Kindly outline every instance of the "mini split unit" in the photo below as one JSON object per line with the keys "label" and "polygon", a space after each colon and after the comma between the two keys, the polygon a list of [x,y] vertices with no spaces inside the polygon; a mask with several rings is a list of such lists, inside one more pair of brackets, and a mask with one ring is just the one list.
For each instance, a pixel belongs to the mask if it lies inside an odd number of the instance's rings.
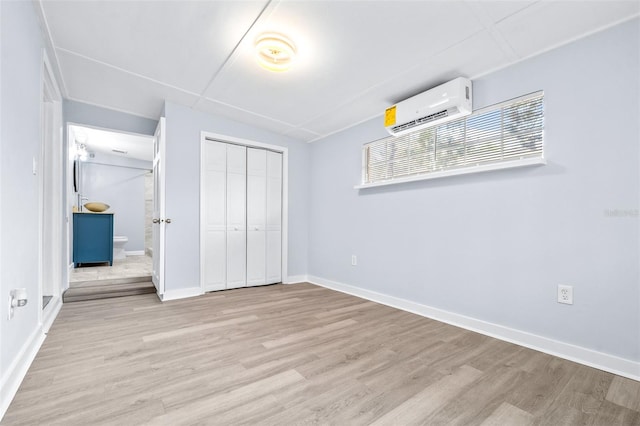
{"label": "mini split unit", "polygon": [[386,109],[385,114],[385,126],[391,135],[398,136],[414,131],[426,128],[469,115],[472,111],[472,82],[468,79],[460,77],[402,101]]}

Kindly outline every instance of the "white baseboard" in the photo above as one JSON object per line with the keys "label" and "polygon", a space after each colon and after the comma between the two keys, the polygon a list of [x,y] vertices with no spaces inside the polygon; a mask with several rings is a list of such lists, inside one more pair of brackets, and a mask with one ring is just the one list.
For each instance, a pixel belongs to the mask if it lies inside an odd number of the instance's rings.
{"label": "white baseboard", "polygon": [[413,313],[482,334],[562,358],[612,373],[621,376],[640,381],[640,362],[630,360],[552,339],[534,334],[432,307],[407,300],[314,276],[308,276],[308,281],[314,284]]}
{"label": "white baseboard", "polygon": [[293,276],[288,276],[286,281],[282,283],[285,284],[293,284],[305,282],[308,282],[308,276],[306,275],[295,275]]}
{"label": "white baseboard", "polygon": [[47,334],[62,307],[62,295],[58,295],[52,299],[44,310],[43,315],[43,320],[42,329],[43,333]]}
{"label": "white baseboard", "polygon": [[37,327],[29,337],[7,370],[3,372],[3,376],[0,380],[0,419],[1,421],[22,382],[29,368],[36,356],[46,336],[41,327]]}
{"label": "white baseboard", "polygon": [[175,300],[192,297],[199,296],[204,294],[200,286],[194,287],[167,291],[162,295],[160,297],[161,301],[165,302],[166,301]]}
{"label": "white baseboard", "polygon": [[136,250],[134,251],[125,251],[125,254],[128,256],[138,256],[145,255],[145,250]]}

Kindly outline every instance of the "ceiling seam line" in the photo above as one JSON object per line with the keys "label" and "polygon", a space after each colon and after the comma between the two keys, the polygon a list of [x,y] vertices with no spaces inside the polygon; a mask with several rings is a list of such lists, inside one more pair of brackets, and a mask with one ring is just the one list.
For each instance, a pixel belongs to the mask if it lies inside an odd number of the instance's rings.
{"label": "ceiling seam line", "polygon": [[244,112],[263,118],[282,124],[286,125],[293,128],[292,131],[298,127],[296,125],[273,118],[242,108],[220,101],[204,97],[204,99],[210,102],[218,104],[238,110]]}
{"label": "ceiling seam line", "polygon": [[86,60],[95,63],[108,67],[126,74],[140,78],[181,92],[187,94],[198,97],[201,96],[195,92],[192,92],[152,78],[147,76],[130,71],[124,69],[112,64],[93,58],[87,56],[80,53],[63,48],[59,47],[55,49]]}
{"label": "ceiling seam line", "polygon": [[242,36],[227,56],[224,61],[220,66],[214,73],[200,95],[198,100],[194,103],[193,107],[194,106],[203,99],[207,99],[205,95],[209,90],[213,83],[221,72],[235,55],[239,47],[254,27],[263,16],[268,9],[271,9],[271,4],[275,8],[278,4],[277,0],[268,0],[268,1]]}
{"label": "ceiling seam line", "polygon": [[[497,22],[493,22],[493,20],[487,15],[485,10],[483,10],[484,13],[479,12],[478,8],[482,9],[482,7],[477,4],[474,8],[468,3],[463,3],[471,15],[473,15],[478,22],[484,27],[490,38],[494,41],[498,48],[505,56],[511,60],[517,60],[520,56],[513,47],[506,39],[496,26]],[[513,16],[523,10],[531,6],[531,5],[513,13],[507,16]],[[505,17],[498,22],[505,20]]]}
{"label": "ceiling seam line", "polygon": [[45,28],[44,29],[46,32],[47,38],[51,47],[54,58],[55,64],[62,88],[62,97],[68,96],[69,92],[63,75],[56,49],[57,49],[52,36],[49,24],[48,23],[45,12],[44,12],[42,0],[38,0],[38,11],[42,19]]}

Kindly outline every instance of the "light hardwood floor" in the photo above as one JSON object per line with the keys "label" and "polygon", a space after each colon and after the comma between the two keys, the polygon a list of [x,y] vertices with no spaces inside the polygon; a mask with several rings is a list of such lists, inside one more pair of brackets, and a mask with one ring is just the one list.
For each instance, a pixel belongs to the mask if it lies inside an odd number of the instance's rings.
{"label": "light hardwood floor", "polygon": [[160,303],[154,294],[65,304],[1,424],[121,425],[242,424],[288,425],[292,424],[379,425],[439,424],[488,425],[567,424],[640,425],[640,383],[392,308],[308,284],[279,285],[212,293],[196,298]]}

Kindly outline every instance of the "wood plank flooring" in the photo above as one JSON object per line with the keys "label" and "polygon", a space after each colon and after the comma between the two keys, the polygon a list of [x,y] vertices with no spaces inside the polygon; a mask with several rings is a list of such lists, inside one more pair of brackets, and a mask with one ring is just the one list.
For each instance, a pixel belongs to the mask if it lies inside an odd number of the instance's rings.
{"label": "wood plank flooring", "polygon": [[77,282],[70,283],[70,287],[63,293],[63,303],[102,299],[156,293],[155,287],[150,276],[142,277],[137,277],[97,280]]}
{"label": "wood plank flooring", "polygon": [[211,293],[201,297],[161,303],[154,294],[65,304],[1,424],[5,425],[38,424],[79,425],[107,424],[120,425],[264,424],[407,425],[417,424],[440,425],[640,425],[640,383],[535,351],[310,284],[268,286]]}

